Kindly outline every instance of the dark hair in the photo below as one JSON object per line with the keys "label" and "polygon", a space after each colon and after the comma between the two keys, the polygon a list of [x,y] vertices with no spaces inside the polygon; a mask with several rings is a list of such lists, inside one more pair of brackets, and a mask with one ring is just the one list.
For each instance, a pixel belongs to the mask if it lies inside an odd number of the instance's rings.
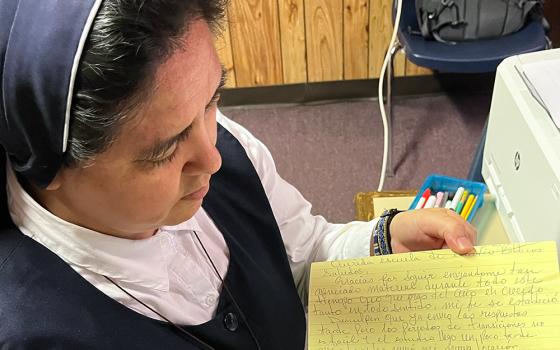
{"label": "dark hair", "polygon": [[180,40],[195,19],[205,19],[214,31],[219,30],[227,0],[104,0],[96,17],[85,45],[79,68],[74,91],[67,151],[65,155],[65,165],[70,166],[93,159],[95,155],[105,150],[119,133],[128,116],[151,91],[152,87],[150,83],[159,64],[169,57],[180,44]]}

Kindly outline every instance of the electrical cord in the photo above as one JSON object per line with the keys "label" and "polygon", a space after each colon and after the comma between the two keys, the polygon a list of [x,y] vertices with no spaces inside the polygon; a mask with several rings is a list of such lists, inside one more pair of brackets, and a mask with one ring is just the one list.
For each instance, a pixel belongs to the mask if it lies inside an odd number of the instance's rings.
{"label": "electrical cord", "polygon": [[389,143],[389,136],[388,123],[385,108],[383,101],[383,86],[387,68],[391,60],[391,51],[396,42],[400,21],[402,9],[402,0],[397,0],[397,7],[396,14],[392,36],[387,50],[380,74],[378,89],[378,93],[379,105],[383,124],[384,136],[383,159],[379,183],[377,191],[379,192],[383,190],[386,175]]}

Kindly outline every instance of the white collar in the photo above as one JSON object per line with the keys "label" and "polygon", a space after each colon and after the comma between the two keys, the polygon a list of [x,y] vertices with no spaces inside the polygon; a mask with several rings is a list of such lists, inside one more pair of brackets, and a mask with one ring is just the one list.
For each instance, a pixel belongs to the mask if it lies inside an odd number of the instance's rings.
{"label": "white collar", "polygon": [[42,244],[69,264],[109,277],[117,281],[133,284],[162,291],[169,291],[168,262],[169,254],[165,250],[165,232],[171,233],[175,231],[190,230],[200,230],[196,216],[176,226],[164,226],[152,237],[140,240],[129,240],[100,233],[68,222],[52,214],[33,199],[20,185],[9,164],[7,170],[7,182],[8,204],[12,220],[23,233]]}

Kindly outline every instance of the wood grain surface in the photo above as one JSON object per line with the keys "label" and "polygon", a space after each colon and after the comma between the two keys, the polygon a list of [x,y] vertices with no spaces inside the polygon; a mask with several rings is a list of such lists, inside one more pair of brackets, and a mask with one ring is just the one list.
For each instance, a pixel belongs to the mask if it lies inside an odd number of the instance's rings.
{"label": "wood grain surface", "polygon": [[[216,43],[220,57],[229,74],[228,87],[248,87],[342,80],[378,78],[392,31],[391,9],[393,0],[230,0],[225,30]],[[395,60],[395,71],[397,76],[430,75],[431,71],[408,62],[400,53]]]}
{"label": "wood grain surface", "polygon": [[308,82],[343,80],[343,43],[342,39],[343,25],[342,10],[343,4],[343,0],[305,0],[306,21],[307,53]]}
{"label": "wood grain surface", "polygon": [[368,45],[369,39],[369,0],[344,0],[344,17],[343,21],[344,27],[344,80],[359,79],[366,79],[368,76],[368,69],[369,49]]}
{"label": "wood grain surface", "polygon": [[280,32],[283,69],[283,79],[285,84],[302,83],[307,81],[306,37],[305,34],[305,17],[304,0],[278,0],[279,9]]}
{"label": "wood grain surface", "polygon": [[270,85],[283,83],[282,64],[280,41],[278,6],[277,0],[234,0],[229,3],[229,22],[231,34],[231,40],[237,85],[239,87]]}

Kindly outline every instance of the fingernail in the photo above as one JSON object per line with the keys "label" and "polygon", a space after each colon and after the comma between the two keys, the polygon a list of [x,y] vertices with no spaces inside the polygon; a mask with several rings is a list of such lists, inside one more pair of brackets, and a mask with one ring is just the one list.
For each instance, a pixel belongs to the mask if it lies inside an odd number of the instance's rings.
{"label": "fingernail", "polygon": [[457,244],[459,249],[464,251],[472,248],[472,243],[465,237],[459,237],[457,240]]}

